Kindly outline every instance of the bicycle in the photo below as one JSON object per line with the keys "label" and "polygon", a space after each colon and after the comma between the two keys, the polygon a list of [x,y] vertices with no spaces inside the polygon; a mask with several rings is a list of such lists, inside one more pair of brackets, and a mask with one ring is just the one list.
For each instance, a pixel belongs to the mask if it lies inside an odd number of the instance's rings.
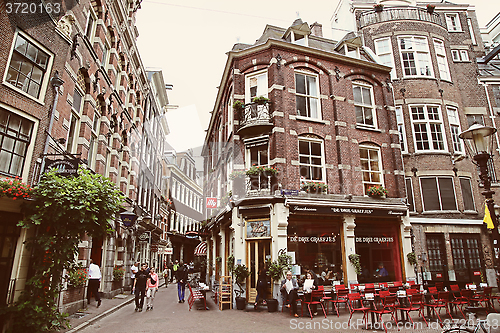
{"label": "bicycle", "polygon": [[462,332],[460,333],[470,332],[475,333],[479,332],[490,333],[490,327],[498,328],[499,324],[498,319],[488,319],[489,313],[486,319],[482,320],[478,319],[476,325],[472,327],[470,325],[476,318],[476,314],[486,312],[486,309],[483,307],[467,307],[463,310],[469,314],[469,319],[466,323],[459,326],[454,327],[446,329],[441,333],[457,333]]}

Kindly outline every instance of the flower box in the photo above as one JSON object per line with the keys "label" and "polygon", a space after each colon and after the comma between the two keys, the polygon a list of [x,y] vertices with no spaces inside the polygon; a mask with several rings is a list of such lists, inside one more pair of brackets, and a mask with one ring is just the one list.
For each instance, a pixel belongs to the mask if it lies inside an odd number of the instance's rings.
{"label": "flower box", "polygon": [[367,191],[367,195],[371,197],[381,198],[387,195],[387,190],[382,186],[371,186]]}
{"label": "flower box", "polygon": [[314,193],[318,194],[322,193],[326,193],[328,188],[328,185],[322,182],[306,182],[301,184],[301,190],[306,192],[307,193]]}

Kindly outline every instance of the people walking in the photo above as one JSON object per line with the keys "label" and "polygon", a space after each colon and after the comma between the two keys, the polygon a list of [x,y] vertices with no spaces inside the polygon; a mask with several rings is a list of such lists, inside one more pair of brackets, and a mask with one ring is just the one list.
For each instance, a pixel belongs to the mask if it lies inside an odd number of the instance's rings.
{"label": "people walking", "polygon": [[146,302],[146,311],[154,309],[153,308],[153,303],[155,296],[156,292],[158,291],[159,279],[158,275],[155,272],[155,268],[151,266],[150,271],[150,279],[147,280]]}
{"label": "people walking", "polygon": [[187,281],[188,275],[188,270],[187,265],[181,262],[180,266],[177,270],[176,278],[178,287],[178,295],[179,303],[184,303],[185,301],[184,297],[185,295],[185,286]]}
{"label": "people walking", "polygon": [[173,268],[173,278],[174,276],[177,280],[177,272],[179,268],[179,262],[177,259],[173,265],[172,270]]}
{"label": "people walking", "polygon": [[131,267],[131,284],[132,282],[131,289],[131,294],[133,294],[133,289],[135,277],[135,275],[139,270],[139,262],[135,262]]}
{"label": "people walking", "polygon": [[92,259],[90,259],[90,263],[88,272],[88,276],[89,280],[88,279],[87,298],[88,304],[90,304],[90,300],[92,295],[94,295],[94,297],[97,302],[97,307],[100,307],[101,303],[100,294],[99,296],[99,291],[98,291],[101,279],[101,273],[100,269],[98,265],[94,264]]}
{"label": "people walking", "polygon": [[165,283],[165,287],[168,288],[168,286],[170,279],[170,269],[166,264],[165,267],[163,271],[163,275]]}
{"label": "people walking", "polygon": [[147,285],[148,279],[150,279],[150,275],[147,269],[147,264],[143,263],[141,266],[141,270],[137,273],[134,282],[133,291],[135,294],[135,304],[136,306],[135,311],[142,311],[144,303],[144,299]]}

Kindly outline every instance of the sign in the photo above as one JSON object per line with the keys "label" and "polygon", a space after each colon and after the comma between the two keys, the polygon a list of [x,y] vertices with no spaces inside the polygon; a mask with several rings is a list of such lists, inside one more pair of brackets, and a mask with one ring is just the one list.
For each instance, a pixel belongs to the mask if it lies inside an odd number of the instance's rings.
{"label": "sign", "polygon": [[282,189],[281,191],[281,195],[296,196],[298,196],[299,192],[298,190]]}
{"label": "sign", "polygon": [[206,200],[206,208],[212,209],[217,208],[218,204],[217,206],[217,198],[211,198],[207,197]]}
{"label": "sign", "polygon": [[442,278],[442,276],[443,278],[442,273],[436,273],[436,278]]}
{"label": "sign", "polygon": [[164,254],[167,255],[172,255],[173,253],[173,248],[165,248],[164,250]]}
{"label": "sign", "polygon": [[78,164],[79,164],[77,159],[64,159],[54,160],[46,159],[46,163],[45,168],[43,172],[45,173],[51,170],[55,170],[58,175],[65,176],[73,176],[77,174],[78,170]]}
{"label": "sign", "polygon": [[292,205],[290,205],[290,212],[297,214],[305,214],[309,213],[314,214],[328,215],[335,214],[352,214],[370,216],[406,216],[406,210],[399,208],[393,210],[387,209],[378,209],[358,208],[350,206],[351,207],[342,207],[320,206],[293,205]]}
{"label": "sign", "polygon": [[377,244],[384,243],[390,243],[394,242],[394,238],[392,237],[356,237],[355,240],[356,243],[379,243]]}
{"label": "sign", "polygon": [[139,236],[139,240],[142,241],[149,241],[149,233],[145,232]]}
{"label": "sign", "polygon": [[131,212],[125,212],[120,214],[120,217],[124,226],[127,227],[131,227],[135,222],[137,218],[137,215]]}
{"label": "sign", "polygon": [[479,271],[474,271],[473,274],[475,276],[480,276],[481,274],[481,272]]}
{"label": "sign", "polygon": [[267,220],[249,221],[245,222],[247,223],[247,233],[246,237],[249,238],[259,238],[270,237],[270,221],[269,219]]}
{"label": "sign", "polygon": [[335,243],[336,241],[336,235],[332,235],[334,236],[289,236],[288,239],[290,242],[307,243]]}

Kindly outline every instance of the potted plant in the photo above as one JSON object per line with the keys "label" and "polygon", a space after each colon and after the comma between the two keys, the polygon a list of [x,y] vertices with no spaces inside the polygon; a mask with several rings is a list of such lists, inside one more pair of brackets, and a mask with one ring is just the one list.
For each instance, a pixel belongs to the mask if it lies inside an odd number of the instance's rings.
{"label": "potted plant", "polygon": [[252,102],[257,104],[262,105],[268,103],[270,100],[267,98],[263,96],[257,96],[252,99]]}
{"label": "potted plant", "polygon": [[431,4],[427,4],[426,6],[428,13],[432,14],[432,12],[433,14],[436,7],[435,5]]}
{"label": "potted plant", "polygon": [[379,3],[380,4],[375,4],[374,7],[375,12],[382,12],[384,7],[384,5]]}
{"label": "potted plant", "polygon": [[124,276],[125,272],[124,268],[115,265],[113,271],[113,277],[114,281],[121,282]]}
{"label": "potted plant", "polygon": [[326,193],[327,191],[328,185],[322,182],[303,182],[301,186],[301,190],[306,192],[307,193]]}
{"label": "potted plant", "polygon": [[274,167],[264,166],[255,166],[255,165],[246,171],[246,175],[250,176],[267,175],[274,176],[278,174],[278,170],[273,166]]}
{"label": "potted plant", "polygon": [[407,254],[407,258],[409,263],[412,265],[416,265],[417,263],[416,256],[414,252],[411,252]]}
{"label": "potted plant", "polygon": [[29,198],[33,190],[29,185],[22,183],[19,177],[15,177],[14,179],[10,178],[0,180],[0,197],[5,197],[10,198],[14,200],[20,199],[24,199]]}
{"label": "potted plant", "polygon": [[77,288],[85,286],[87,279],[87,270],[81,265],[72,265],[72,267],[68,268],[66,274],[66,280],[71,287]]}
{"label": "potted plant", "polygon": [[358,254],[351,254],[348,256],[349,260],[353,266],[357,275],[361,275],[362,273],[362,268],[360,262],[360,255]]}
{"label": "potted plant", "polygon": [[387,191],[383,186],[371,186],[367,191],[367,195],[371,197],[382,198],[380,197],[386,196],[388,192]]}
{"label": "potted plant", "polygon": [[[278,252],[278,258],[274,261],[268,260],[266,265],[267,269],[267,274],[272,280],[276,284],[278,284],[278,288],[274,288],[279,292],[279,284],[280,280],[284,277],[284,272],[290,269],[291,265],[290,266],[291,256],[287,255],[284,249],[283,249]],[[278,305],[278,299],[274,298],[267,300],[268,312],[273,312],[277,311]]]}
{"label": "potted plant", "polygon": [[233,109],[237,111],[242,110],[244,107],[244,103],[238,100],[237,100],[235,101],[234,101],[233,105]]}
{"label": "potted plant", "polygon": [[250,274],[250,273],[247,267],[243,264],[235,266],[233,271],[234,279],[239,289],[235,289],[236,299],[236,305],[238,310],[244,310],[246,306],[246,298],[241,296],[243,295],[244,290],[242,285],[246,280],[246,279]]}

